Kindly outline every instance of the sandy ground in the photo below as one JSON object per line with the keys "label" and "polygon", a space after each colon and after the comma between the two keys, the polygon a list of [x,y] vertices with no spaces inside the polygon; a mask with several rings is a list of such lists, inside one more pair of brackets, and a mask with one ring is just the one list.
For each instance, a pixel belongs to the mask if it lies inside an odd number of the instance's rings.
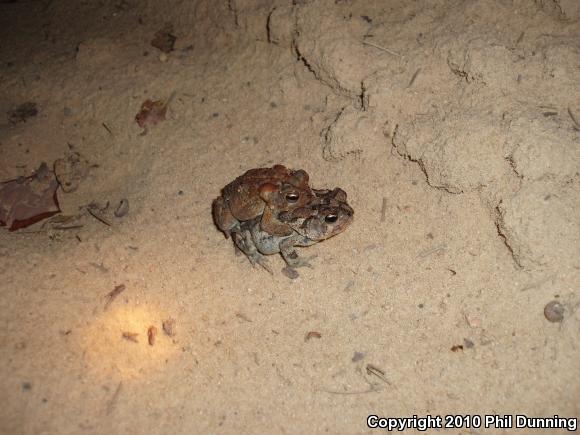
{"label": "sandy ground", "polygon": [[[242,1],[31,1],[0,2],[0,181],[30,175],[40,163],[80,155],[89,167],[73,192],[57,192],[63,213],[72,228],[51,219],[12,233],[0,227],[0,432],[13,434],[144,433],[367,433],[366,416],[484,414],[580,417],[580,285],[580,73],[580,8],[575,1]],[[293,281],[281,273],[283,259],[271,256],[274,275],[252,268],[213,225],[209,206],[222,187],[245,170],[279,163],[309,171],[312,187],[343,187],[355,212],[355,223],[343,234],[300,252],[318,258]],[[166,118],[143,135],[134,118],[145,100],[165,100],[175,91]],[[150,45],[156,32],[170,23],[176,49],[166,54]],[[38,114],[23,121],[7,115],[25,101],[37,103]],[[562,322],[547,321],[544,306],[556,299],[565,309]],[[484,426],[451,430],[465,434],[512,432]],[[111,205],[101,212],[108,226],[85,211],[88,204]],[[120,218],[112,215],[121,198],[129,200],[129,213]],[[174,336],[162,333],[162,321],[175,319]],[[107,306],[107,294],[121,284],[126,289]],[[153,346],[147,342],[150,325],[159,330]],[[121,334],[137,332],[136,343]],[[527,433],[568,433],[563,429]]]}

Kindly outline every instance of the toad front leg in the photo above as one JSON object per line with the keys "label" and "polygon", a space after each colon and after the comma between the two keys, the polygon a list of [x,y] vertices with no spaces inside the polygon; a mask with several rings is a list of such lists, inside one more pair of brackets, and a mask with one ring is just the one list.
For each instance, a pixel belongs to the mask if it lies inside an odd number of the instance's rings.
{"label": "toad front leg", "polygon": [[289,267],[293,268],[304,267],[304,266],[312,268],[310,261],[317,257],[316,255],[304,258],[300,258],[295,248],[296,246],[305,247],[315,244],[316,242],[302,235],[296,234],[281,241],[279,245],[279,249],[282,256]]}

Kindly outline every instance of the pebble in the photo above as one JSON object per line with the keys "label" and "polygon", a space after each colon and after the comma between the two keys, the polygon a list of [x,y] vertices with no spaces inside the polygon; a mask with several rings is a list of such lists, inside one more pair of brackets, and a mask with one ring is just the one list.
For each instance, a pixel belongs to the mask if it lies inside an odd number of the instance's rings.
{"label": "pebble", "polygon": [[128,200],[124,198],[120,200],[119,204],[114,213],[115,217],[122,217],[126,215],[128,213],[129,209],[129,204]]}
{"label": "pebble", "polygon": [[554,300],[550,302],[545,306],[544,310],[544,314],[547,320],[554,323],[562,322],[564,317],[564,306],[559,302]]}
{"label": "pebble", "polygon": [[296,279],[299,277],[299,273],[294,269],[290,267],[286,266],[281,271],[285,276],[291,279]]}

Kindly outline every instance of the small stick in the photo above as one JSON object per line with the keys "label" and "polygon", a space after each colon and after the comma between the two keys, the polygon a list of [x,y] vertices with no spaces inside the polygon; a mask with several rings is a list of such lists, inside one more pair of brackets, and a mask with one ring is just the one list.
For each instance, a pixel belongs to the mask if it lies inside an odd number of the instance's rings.
{"label": "small stick", "polygon": [[373,47],[386,52],[390,54],[396,56],[401,57],[403,56],[389,49],[375,44],[367,41],[363,41],[363,44],[369,45]]}
{"label": "small stick", "polygon": [[387,201],[386,197],[383,197],[382,200],[382,204],[380,218],[380,222],[385,222],[386,217],[386,213]]}
{"label": "small stick", "polygon": [[321,333],[320,333],[316,331],[310,331],[306,334],[305,338],[305,342],[313,338],[315,338],[319,339],[322,337]]}
{"label": "small stick", "polygon": [[413,75],[407,87],[408,88],[412,86],[415,81],[421,70],[421,68],[419,68]]}
{"label": "small stick", "polygon": [[381,391],[371,386],[368,390],[360,391],[349,391],[343,392],[339,391],[335,391],[319,388],[321,389],[314,390],[317,391],[324,392],[329,394],[340,395],[358,395]]}
{"label": "small stick", "polygon": [[238,312],[237,314],[236,312],[236,317],[237,317],[244,321],[248,322],[252,322],[253,321],[244,314],[240,312]]}
{"label": "small stick", "polygon": [[133,332],[123,332],[122,334],[122,338],[127,339],[125,340],[131,341],[135,343],[138,343],[137,336],[140,334]]}
{"label": "small stick", "polygon": [[370,374],[374,375],[380,379],[384,382],[389,385],[391,385],[390,383],[385,376],[385,372],[375,366],[371,365],[372,364],[367,364],[366,368],[367,374],[372,375]]}
{"label": "small stick", "polygon": [[576,120],[570,108],[568,106],[567,111],[570,117],[574,123],[577,127],[580,127],[580,123]]}
{"label": "small stick", "polygon": [[114,135],[110,128],[103,122],[102,125],[109,133],[110,135],[114,137]]}
{"label": "small stick", "polygon": [[424,258],[432,254],[437,252],[446,250],[447,248],[446,244],[443,244],[436,246],[433,248],[425,250],[418,254],[417,258]]}
{"label": "small stick", "polygon": [[126,288],[127,287],[123,284],[119,285],[117,285],[113,290],[106,295],[107,301],[105,305],[104,310],[107,310],[109,306],[117,296],[123,292]]}
{"label": "small stick", "polygon": [[53,226],[52,229],[59,230],[66,230],[82,228],[85,225],[79,224],[81,225],[63,226]]}
{"label": "small stick", "polygon": [[107,406],[106,413],[108,415],[110,415],[114,409],[115,406],[122,388],[122,382],[119,382],[119,383],[116,389]]}
{"label": "small stick", "polygon": [[105,217],[100,216],[92,210],[89,208],[87,208],[87,210],[89,213],[89,214],[102,223],[108,226],[112,226],[113,225],[104,218]]}

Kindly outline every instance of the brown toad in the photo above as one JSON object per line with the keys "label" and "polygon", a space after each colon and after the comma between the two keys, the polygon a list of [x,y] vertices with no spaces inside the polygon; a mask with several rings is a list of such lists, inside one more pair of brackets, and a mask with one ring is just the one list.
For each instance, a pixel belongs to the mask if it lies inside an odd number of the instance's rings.
{"label": "brown toad", "polygon": [[279,221],[277,217],[278,213],[292,210],[306,205],[313,199],[313,193],[308,185],[309,177],[304,170],[291,170],[281,165],[276,165],[271,168],[263,168],[251,169],[227,185],[222,190],[222,195],[214,200],[212,206],[212,215],[217,226],[228,238],[231,233],[239,233],[241,222],[258,219],[262,230],[277,236],[284,236],[292,234],[293,230],[287,223]]}
{"label": "brown toad", "polygon": [[313,190],[316,196],[307,206],[288,211],[280,212],[277,217],[280,221],[289,225],[293,230],[292,234],[281,236],[272,235],[261,228],[259,219],[243,222],[241,226],[241,234],[233,239],[239,249],[244,252],[252,264],[259,264],[271,273],[264,255],[280,253],[289,267],[310,266],[309,261],[312,257],[304,259],[298,256],[295,247],[307,247],[343,232],[353,221],[354,211],[346,202],[346,194],[340,187],[333,190]]}

